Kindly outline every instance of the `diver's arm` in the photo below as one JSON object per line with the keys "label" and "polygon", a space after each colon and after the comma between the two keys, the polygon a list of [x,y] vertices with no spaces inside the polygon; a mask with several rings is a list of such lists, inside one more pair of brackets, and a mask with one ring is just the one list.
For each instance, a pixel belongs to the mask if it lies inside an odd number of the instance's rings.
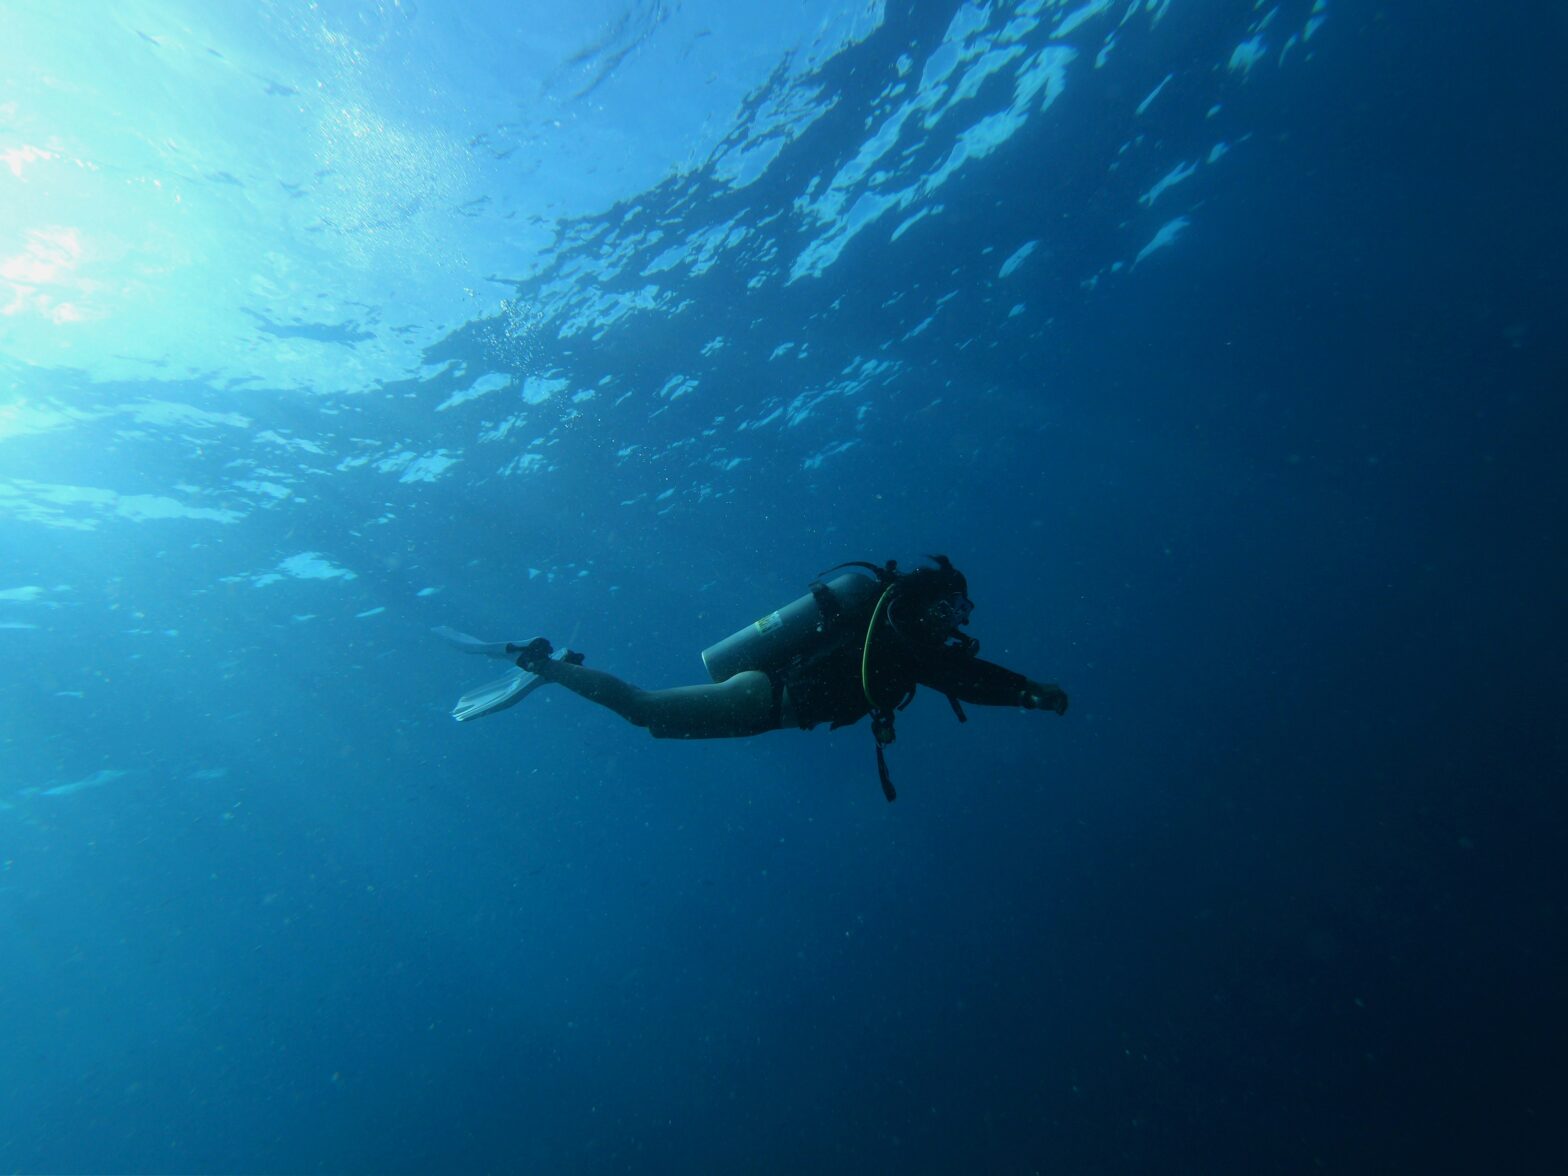
{"label": "diver's arm", "polygon": [[1067,694],[1056,685],[1035,682],[1005,667],[966,654],[960,649],[945,647],[924,657],[917,673],[917,681],[961,701],[978,705],[1011,706],[1055,711],[1059,715],[1065,713],[1068,703]]}

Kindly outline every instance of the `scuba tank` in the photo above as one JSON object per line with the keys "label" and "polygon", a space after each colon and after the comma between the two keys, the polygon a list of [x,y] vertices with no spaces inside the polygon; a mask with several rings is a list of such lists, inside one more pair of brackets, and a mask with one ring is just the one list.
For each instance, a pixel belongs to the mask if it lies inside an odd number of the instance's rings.
{"label": "scuba tank", "polygon": [[829,581],[812,583],[811,591],[703,650],[701,657],[713,681],[721,683],[741,671],[758,670],[769,674],[782,668],[797,657],[809,657],[835,642],[835,624],[842,616],[856,614],[876,600],[884,588],[879,580],[870,576],[846,572]]}

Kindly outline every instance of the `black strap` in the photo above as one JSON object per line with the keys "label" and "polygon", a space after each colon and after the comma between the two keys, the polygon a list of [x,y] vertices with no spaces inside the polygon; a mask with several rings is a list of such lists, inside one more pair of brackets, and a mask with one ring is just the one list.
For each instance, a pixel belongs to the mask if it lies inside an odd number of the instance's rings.
{"label": "black strap", "polygon": [[876,755],[879,774],[882,790],[886,799],[890,803],[896,800],[896,793],[886,763],[882,744],[878,742],[876,748]]}
{"label": "black strap", "polygon": [[822,630],[825,632],[833,628],[842,616],[842,608],[838,599],[826,585],[819,581],[813,581],[810,586],[810,591],[819,610]]}
{"label": "black strap", "polygon": [[946,696],[955,715],[960,723],[967,723],[967,716],[963,709],[959,699],[951,694]]}
{"label": "black strap", "polygon": [[879,709],[871,713],[871,727],[876,743],[876,756],[880,782],[885,798],[890,803],[897,798],[886,763],[884,751],[885,746],[894,742],[896,735],[893,712]]}

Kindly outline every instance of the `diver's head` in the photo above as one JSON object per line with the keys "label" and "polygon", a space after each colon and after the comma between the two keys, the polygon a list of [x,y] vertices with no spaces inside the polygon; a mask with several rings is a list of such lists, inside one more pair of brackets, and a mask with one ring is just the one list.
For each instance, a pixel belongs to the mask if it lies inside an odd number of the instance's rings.
{"label": "diver's head", "polygon": [[943,636],[967,624],[974,607],[973,602],[963,593],[955,593],[938,598],[927,606],[922,616],[921,625],[927,632]]}
{"label": "diver's head", "polygon": [[974,605],[967,595],[967,581],[945,556],[931,556],[936,567],[922,568],[905,574],[899,581],[888,610],[889,619],[893,627],[905,640],[922,644],[941,644],[958,635],[959,628],[968,624]]}

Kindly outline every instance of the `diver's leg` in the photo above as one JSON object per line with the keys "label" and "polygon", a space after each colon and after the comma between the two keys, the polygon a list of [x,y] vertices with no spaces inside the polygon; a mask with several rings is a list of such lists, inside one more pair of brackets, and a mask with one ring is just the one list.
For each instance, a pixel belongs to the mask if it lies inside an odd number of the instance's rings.
{"label": "diver's leg", "polygon": [[778,727],[779,721],[772,681],[766,674],[748,670],[716,684],[647,691],[602,671],[555,660],[543,660],[533,669],[542,677],[609,709],[658,738],[718,738],[751,736]]}
{"label": "diver's leg", "polygon": [[776,729],[780,726],[779,709],[772,680],[760,671],[744,671],[720,683],[678,687],[645,692],[649,731],[656,738],[692,739],[746,737]]}
{"label": "diver's leg", "polygon": [[529,670],[544,679],[564,686],[573,692],[613,711],[636,726],[647,726],[641,706],[641,697],[647,693],[642,689],[602,671],[551,659],[542,659],[528,666]]}

